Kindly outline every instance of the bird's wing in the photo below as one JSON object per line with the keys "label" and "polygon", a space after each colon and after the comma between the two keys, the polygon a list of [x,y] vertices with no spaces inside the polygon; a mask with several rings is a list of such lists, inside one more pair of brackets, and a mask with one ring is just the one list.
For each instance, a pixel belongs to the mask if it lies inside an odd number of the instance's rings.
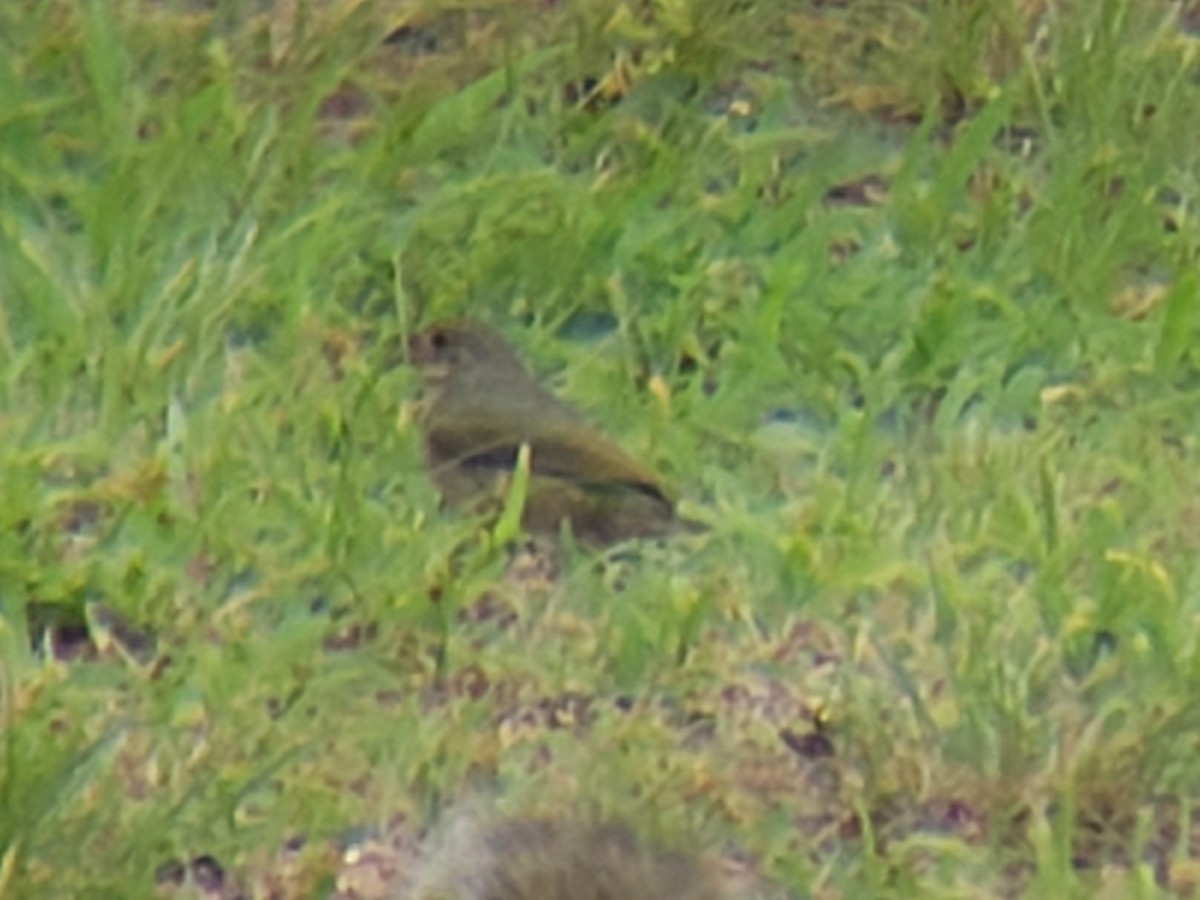
{"label": "bird's wing", "polygon": [[544,424],[533,433],[514,434],[511,427],[491,426],[459,420],[452,423],[439,422],[427,431],[426,438],[431,463],[437,468],[457,465],[468,469],[510,471],[516,463],[520,443],[528,443],[531,448],[531,470],[534,474],[562,479],[594,489],[614,488],[636,490],[672,506],[673,500],[652,471],[635,460],[612,441],[585,423],[573,418],[569,421]]}
{"label": "bird's wing", "polygon": [[614,442],[595,429],[583,424],[553,424],[541,429],[531,442],[533,472],[567,479],[596,488],[602,488],[608,485],[627,487],[657,498],[671,506],[673,500],[654,473],[629,455]]}

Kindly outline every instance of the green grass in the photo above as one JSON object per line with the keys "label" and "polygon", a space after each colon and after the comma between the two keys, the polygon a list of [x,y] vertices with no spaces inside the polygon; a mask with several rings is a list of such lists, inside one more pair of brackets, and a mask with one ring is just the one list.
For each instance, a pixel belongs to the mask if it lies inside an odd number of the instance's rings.
{"label": "green grass", "polygon": [[[0,5],[0,894],[23,896],[149,896],[160,864],[210,853],[242,884],[286,883],[285,896],[326,896],[338,875],[337,843],[402,816],[414,829],[447,804],[481,789],[511,809],[592,810],[713,851],[738,849],[800,897],[1169,896],[1198,882],[1191,800],[1200,788],[1198,505],[1197,207],[1200,161],[1196,33],[1170,2],[687,3],[434,6],[337,2],[276,4],[45,0]],[[417,385],[393,349],[418,322],[464,311],[502,326],[538,371],[677,487],[712,534],[603,563],[580,554],[547,594],[519,590],[479,524],[442,512],[421,467],[411,416]],[[66,621],[112,609],[157,640],[149,660],[104,644],[84,659],[58,660],[36,624],[47,609]],[[488,591],[518,610],[516,625],[458,617]],[[872,175],[883,180],[874,203],[833,202],[829,191]],[[281,847],[303,836],[297,862]]]}

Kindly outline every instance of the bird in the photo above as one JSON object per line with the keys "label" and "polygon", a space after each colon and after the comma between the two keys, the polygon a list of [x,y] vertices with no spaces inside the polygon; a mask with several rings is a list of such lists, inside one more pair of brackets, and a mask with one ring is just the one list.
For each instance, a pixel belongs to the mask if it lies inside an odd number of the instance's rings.
{"label": "bird", "polygon": [[693,526],[676,516],[676,497],[653,472],[594,427],[578,409],[548,390],[536,380],[504,337],[488,325],[466,317],[439,320],[414,333],[408,341],[409,359],[422,381],[422,399],[415,423],[422,437],[426,467],[445,504],[479,511],[503,498],[504,479],[513,473],[522,444],[529,446],[529,482],[521,524],[528,533],[557,535],[565,522],[579,543],[602,547],[633,538],[660,537]]}

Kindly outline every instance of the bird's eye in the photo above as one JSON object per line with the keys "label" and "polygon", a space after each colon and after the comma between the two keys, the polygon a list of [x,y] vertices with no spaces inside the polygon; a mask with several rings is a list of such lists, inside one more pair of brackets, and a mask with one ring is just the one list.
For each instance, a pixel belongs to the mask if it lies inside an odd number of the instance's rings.
{"label": "bird's eye", "polygon": [[449,344],[449,339],[445,332],[439,330],[433,332],[430,337],[430,343],[435,350],[445,350]]}

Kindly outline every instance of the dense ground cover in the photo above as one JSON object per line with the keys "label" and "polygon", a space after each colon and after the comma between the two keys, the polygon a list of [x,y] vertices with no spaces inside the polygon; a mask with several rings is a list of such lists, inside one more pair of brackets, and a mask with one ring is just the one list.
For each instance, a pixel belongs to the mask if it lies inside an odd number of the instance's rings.
{"label": "dense ground cover", "polygon": [[[463,4],[9,0],[0,12],[0,884],[12,896],[142,896],[184,874],[171,861],[204,860],[188,877],[287,896],[372,895],[387,853],[462,794],[483,791],[504,808],[632,817],[653,834],[738,859],[802,897],[1157,896],[1191,893],[1200,877],[1197,620],[1200,615],[1196,211],[1200,171],[1200,11],[1168,2],[616,2]],[[416,381],[396,351],[416,323],[464,311],[501,325],[539,372],[672,483],[710,533],[609,556],[572,555],[552,581],[493,542],[486,525],[441,511],[420,463],[412,421]]]}

